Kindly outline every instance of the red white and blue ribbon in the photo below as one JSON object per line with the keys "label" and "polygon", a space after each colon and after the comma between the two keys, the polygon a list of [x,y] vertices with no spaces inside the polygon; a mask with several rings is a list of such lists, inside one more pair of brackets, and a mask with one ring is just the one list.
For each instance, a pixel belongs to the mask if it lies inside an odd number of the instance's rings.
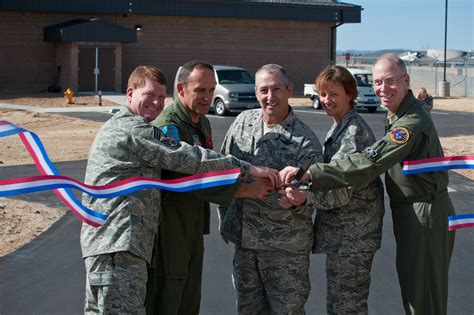
{"label": "red white and blue ribbon", "polygon": [[[474,169],[474,156],[452,156],[450,157],[442,157],[423,159],[411,161],[404,161],[404,165],[402,171],[404,175],[409,175],[421,173],[455,169]],[[448,230],[456,230],[461,228],[474,227],[474,214],[461,214],[448,217]]]}
{"label": "red white and blue ribbon", "polygon": [[449,216],[448,219],[449,226],[448,229],[450,230],[454,230],[462,228],[473,227],[474,227],[474,214],[461,214],[459,215]]}
{"label": "red white and blue ribbon", "polygon": [[101,186],[93,186],[85,184],[68,177],[52,175],[38,176],[0,180],[0,197],[4,197],[55,189],[64,188],[73,188],[81,191],[95,198],[111,198],[135,192],[139,190],[152,188],[159,189],[163,189],[175,192],[185,192],[193,190],[209,188],[222,185],[234,184],[240,173],[240,168],[235,168],[228,170],[204,173],[171,180],[165,180],[143,177],[136,177],[116,182]]}
{"label": "red white and blue ribbon", "polygon": [[452,156],[450,157],[440,157],[423,159],[411,161],[404,161],[402,171],[404,175],[409,175],[421,173],[426,172],[432,172],[445,170],[458,169],[474,169],[474,156]]}
{"label": "red white and blue ribbon", "polygon": [[23,143],[29,152],[42,176],[10,179],[0,181],[0,196],[9,196],[53,189],[56,194],[82,221],[94,226],[101,226],[108,217],[104,214],[88,209],[73,195],[71,188],[78,189],[96,198],[109,198],[131,193],[140,189],[155,188],[176,191],[186,191],[207,188],[235,183],[240,173],[240,169],[236,168],[228,170],[199,174],[172,180],[162,180],[140,177],[132,178],[102,186],[90,186],[65,176],[61,176],[47,155],[44,147],[38,136],[32,132],[17,126],[7,121],[0,121],[0,137],[18,134]]}

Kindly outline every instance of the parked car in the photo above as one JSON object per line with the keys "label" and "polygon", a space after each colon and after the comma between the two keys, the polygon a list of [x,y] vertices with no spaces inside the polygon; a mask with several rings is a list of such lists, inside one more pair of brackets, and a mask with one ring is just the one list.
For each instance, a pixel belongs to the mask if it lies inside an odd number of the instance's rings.
{"label": "parked car", "polygon": [[321,109],[320,98],[319,100],[319,95],[315,88],[315,84],[304,84],[304,96],[309,96],[312,102],[312,107],[315,109]]}
{"label": "parked car", "polygon": [[[356,100],[356,106],[360,108],[365,108],[371,113],[377,112],[377,109],[382,109],[381,107],[379,98],[375,95],[374,90],[372,84],[372,76],[371,72],[366,70],[354,68],[348,68],[348,69],[354,77],[357,83],[358,96]],[[304,84],[304,95],[310,97],[312,101],[312,106],[316,109],[320,109],[321,105],[319,99],[319,95],[315,88],[314,84]]]}
{"label": "parked car", "polygon": [[[247,109],[260,108],[260,106],[255,95],[255,81],[253,77],[246,69],[234,66],[214,65],[215,78],[217,83],[210,109],[211,111],[220,116],[224,116],[231,112],[239,112]],[[181,70],[181,66],[177,71],[174,83],[174,97],[177,94],[176,87],[178,75]]]}

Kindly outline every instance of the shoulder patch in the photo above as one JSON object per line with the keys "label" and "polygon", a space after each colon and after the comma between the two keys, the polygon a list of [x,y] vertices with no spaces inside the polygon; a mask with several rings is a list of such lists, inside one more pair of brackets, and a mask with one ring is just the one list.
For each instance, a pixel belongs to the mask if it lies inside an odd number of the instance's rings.
{"label": "shoulder patch", "polygon": [[159,141],[163,134],[163,132],[157,127],[153,126],[153,135],[154,139],[158,140]]}
{"label": "shoulder patch", "polygon": [[153,125],[154,136],[155,140],[165,146],[169,148],[173,148],[175,149],[180,147],[180,142],[172,137],[168,136],[167,134],[163,133],[161,129],[154,126]]}
{"label": "shoulder patch", "polygon": [[408,129],[404,127],[397,127],[393,129],[392,129],[389,136],[391,141],[392,142],[396,144],[402,144],[406,143],[409,139],[410,138],[410,134]]}
{"label": "shoulder patch", "polygon": [[180,137],[179,132],[176,126],[171,124],[172,125],[166,125],[160,128],[164,134],[165,134],[169,137],[173,138],[179,141],[180,141]]}

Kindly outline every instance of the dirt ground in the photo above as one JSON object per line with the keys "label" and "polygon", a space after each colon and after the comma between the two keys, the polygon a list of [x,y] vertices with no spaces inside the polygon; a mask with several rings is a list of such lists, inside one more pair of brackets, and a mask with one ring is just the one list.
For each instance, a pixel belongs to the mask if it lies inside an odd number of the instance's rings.
{"label": "dirt ground", "polygon": [[[102,123],[95,122],[46,113],[35,113],[27,111],[0,109],[0,120],[6,120],[36,133],[41,139],[52,162],[86,159],[91,144]],[[27,243],[47,229],[64,214],[66,210],[47,207],[41,204],[4,198],[0,198],[0,258]],[[32,164],[32,160],[17,135],[4,138],[0,138],[0,168],[6,166]],[[14,95],[0,96],[0,103],[30,105],[45,107],[59,107],[68,106],[63,96],[59,94],[49,94],[44,93],[19,97]],[[463,135],[458,137],[440,138],[446,155],[474,155],[474,135]],[[447,99],[434,99],[434,110],[440,110],[474,112],[474,99],[460,98],[462,99],[451,98]],[[74,96],[75,106],[98,106],[97,96]],[[308,98],[292,98],[289,104],[301,106],[311,106]],[[474,170],[455,170],[460,174],[474,180]],[[106,100],[101,100],[104,106],[117,104]],[[64,137],[67,137],[67,145],[64,144]],[[165,103],[171,103],[169,97]]]}

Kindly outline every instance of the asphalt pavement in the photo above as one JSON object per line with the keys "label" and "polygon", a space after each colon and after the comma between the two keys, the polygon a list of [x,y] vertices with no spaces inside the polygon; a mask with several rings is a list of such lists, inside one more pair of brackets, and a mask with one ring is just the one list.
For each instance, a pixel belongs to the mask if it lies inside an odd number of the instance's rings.
{"label": "asphalt pavement", "polygon": [[[84,293],[85,275],[79,244],[80,220],[69,212],[48,230],[28,244],[10,254],[0,258],[0,314],[81,314]],[[231,278],[233,248],[222,241],[217,231],[216,211],[212,211],[211,224],[211,235],[206,236],[203,281],[203,290],[201,314],[235,314],[235,298]],[[376,254],[372,271],[372,280],[368,311],[372,314],[403,314],[403,311],[395,267],[395,243],[392,230],[391,212],[386,198],[386,213],[384,220],[382,247]],[[474,229],[458,230],[450,271],[448,314],[474,314]],[[326,310],[325,302],[326,284],[324,272],[325,260],[324,255],[311,255],[310,275],[312,288],[306,307],[307,314],[325,314]],[[473,113],[450,113],[439,111],[432,114],[440,136],[449,136],[461,134],[474,135]],[[474,186],[473,182],[453,172],[450,172],[450,194],[458,213],[472,213],[474,206],[472,195]],[[331,124],[330,119],[321,111],[300,108],[295,111],[316,133],[321,140]],[[62,174],[83,181],[86,160],[55,163]],[[227,129],[234,117],[220,117],[209,115],[213,129],[216,148],[219,147]],[[0,179],[32,175],[38,175],[34,165],[0,167]],[[52,192],[43,192],[14,197],[18,199],[40,202],[47,205],[58,207],[64,207]],[[110,116],[107,111],[97,112],[74,111],[70,108],[60,114],[105,122]],[[361,112],[378,137],[383,135],[383,113],[379,112],[372,114]]]}

